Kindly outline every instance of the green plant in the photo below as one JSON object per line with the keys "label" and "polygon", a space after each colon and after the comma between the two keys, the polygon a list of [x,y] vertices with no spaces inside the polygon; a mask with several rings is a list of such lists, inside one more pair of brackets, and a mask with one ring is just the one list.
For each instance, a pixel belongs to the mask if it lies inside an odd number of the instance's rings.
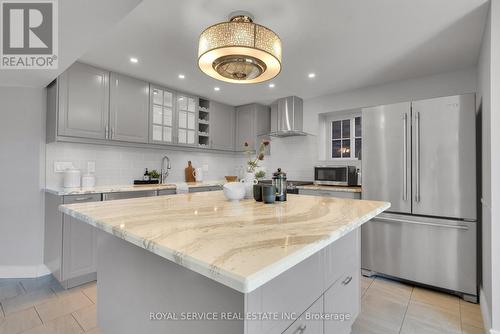
{"label": "green plant", "polygon": [[254,159],[252,156],[253,154],[253,150],[249,149],[249,145],[248,142],[243,143],[246,149],[246,151],[245,152],[248,158],[247,165],[248,166],[247,171],[251,173],[255,173],[256,168],[259,167],[259,161],[265,160],[264,159],[264,154],[266,147],[270,144],[269,140],[262,140],[262,141],[259,146],[259,148]]}
{"label": "green plant", "polygon": [[160,173],[156,170],[152,170],[148,173],[150,177],[150,178],[155,179],[159,179],[160,177]]}
{"label": "green plant", "polygon": [[264,178],[266,174],[265,171],[259,170],[261,171],[257,171],[255,174],[256,179],[260,179]]}

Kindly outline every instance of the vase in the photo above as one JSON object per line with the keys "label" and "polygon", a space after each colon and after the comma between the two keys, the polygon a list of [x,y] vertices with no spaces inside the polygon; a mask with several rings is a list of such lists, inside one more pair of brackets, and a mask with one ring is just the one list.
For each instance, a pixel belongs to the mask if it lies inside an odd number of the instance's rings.
{"label": "vase", "polygon": [[248,172],[247,172],[244,179],[241,180],[241,182],[245,184],[245,199],[253,198],[253,185],[257,184],[258,182],[255,177],[254,173]]}

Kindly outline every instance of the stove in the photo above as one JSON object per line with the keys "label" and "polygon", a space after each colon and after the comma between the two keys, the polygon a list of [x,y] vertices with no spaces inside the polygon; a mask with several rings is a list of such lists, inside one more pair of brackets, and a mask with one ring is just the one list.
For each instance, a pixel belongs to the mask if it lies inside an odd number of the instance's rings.
{"label": "stove", "polygon": [[[313,183],[312,181],[301,181],[287,180],[287,193],[290,194],[297,194],[299,193],[299,189],[297,189],[297,186],[310,185],[314,184]],[[262,180],[258,182],[261,184],[272,184],[272,180]]]}

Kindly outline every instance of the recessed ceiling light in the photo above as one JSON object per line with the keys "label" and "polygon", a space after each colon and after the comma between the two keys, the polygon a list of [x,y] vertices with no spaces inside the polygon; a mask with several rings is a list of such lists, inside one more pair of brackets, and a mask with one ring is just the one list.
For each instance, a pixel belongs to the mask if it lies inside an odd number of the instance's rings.
{"label": "recessed ceiling light", "polygon": [[183,74],[179,74],[178,77],[180,79],[184,79],[185,77],[185,75]]}
{"label": "recessed ceiling light", "polygon": [[316,76],[315,73],[309,73],[308,76],[310,78],[314,78]]}
{"label": "recessed ceiling light", "polygon": [[215,92],[216,91],[220,91],[220,88],[218,87],[214,87]]}
{"label": "recessed ceiling light", "polygon": [[134,57],[131,57],[130,60],[131,63],[138,63],[138,59]]}
{"label": "recessed ceiling light", "polygon": [[275,86],[275,84],[274,83],[270,83],[269,86],[269,88],[274,88]]}

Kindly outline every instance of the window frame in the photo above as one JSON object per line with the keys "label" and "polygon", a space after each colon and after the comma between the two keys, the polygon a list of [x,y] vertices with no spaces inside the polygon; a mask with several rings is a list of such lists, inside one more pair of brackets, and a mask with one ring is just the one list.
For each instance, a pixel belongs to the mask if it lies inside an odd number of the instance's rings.
{"label": "window frame", "polygon": [[[334,117],[330,117],[326,120],[329,124],[328,147],[328,161],[341,161],[358,160],[357,155],[355,143],[356,139],[361,139],[362,143],[363,134],[361,131],[361,136],[356,136],[355,129],[355,122],[356,118],[361,117],[361,125],[362,123],[362,117],[361,113],[357,114],[338,116]],[[342,125],[342,123],[347,120],[351,121],[350,122],[350,132],[349,136],[350,144],[350,156],[346,157],[332,157],[333,141],[338,140],[347,140],[347,138],[343,138],[341,133],[341,139],[333,139],[333,123],[340,121]]]}

